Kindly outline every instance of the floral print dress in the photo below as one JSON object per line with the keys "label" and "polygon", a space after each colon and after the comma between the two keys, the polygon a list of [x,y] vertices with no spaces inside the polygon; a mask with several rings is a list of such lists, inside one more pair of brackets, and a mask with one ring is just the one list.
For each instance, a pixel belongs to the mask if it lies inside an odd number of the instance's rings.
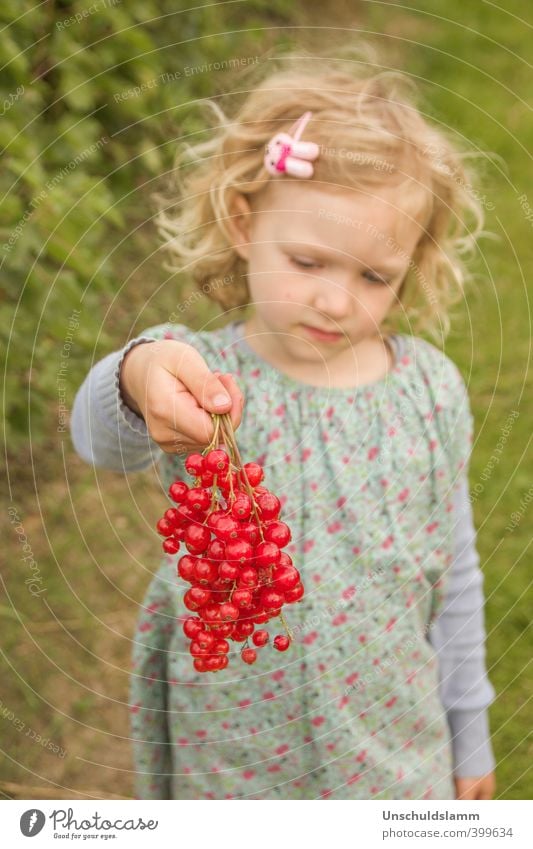
{"label": "floral print dress", "polygon": [[[370,385],[346,389],[308,386],[292,379],[261,359],[242,338],[242,324],[237,321],[217,331],[195,332],[182,325],[160,325],[145,332],[142,337],[179,339],[196,347],[211,369],[234,373],[247,399],[237,437],[243,461],[259,460],[265,467],[265,484],[282,499],[282,517],[291,527],[293,539],[286,549],[301,572],[306,592],[302,601],[288,606],[286,615],[295,638],[286,654],[260,648],[255,666],[247,666],[235,654],[226,669],[210,675],[195,672],[180,621],[187,614],[182,599],[186,588],[175,572],[180,553],[165,557],[147,592],[135,637],[131,690],[131,716],[138,799],[453,799],[452,755],[446,715],[439,698],[437,657],[426,636],[440,608],[453,555],[452,493],[469,460],[473,423],[464,382],[455,364],[438,349],[420,338],[400,334],[390,338],[396,353],[395,365],[384,378]],[[175,478],[191,480],[183,470],[183,457],[163,454],[160,469],[165,490]],[[271,622],[266,626],[272,634],[283,632]],[[231,652],[243,645],[230,642]]]}

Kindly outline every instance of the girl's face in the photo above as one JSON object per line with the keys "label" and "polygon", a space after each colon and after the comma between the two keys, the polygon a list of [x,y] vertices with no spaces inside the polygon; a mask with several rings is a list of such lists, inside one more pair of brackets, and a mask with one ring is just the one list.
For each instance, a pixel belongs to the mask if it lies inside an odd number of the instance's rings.
{"label": "girl's face", "polygon": [[232,226],[236,234],[236,249],[248,263],[248,283],[255,314],[247,324],[247,332],[254,335],[257,350],[283,369],[288,365],[293,373],[298,362],[309,372],[311,365],[320,363],[330,367],[353,369],[353,351],[368,352],[380,337],[379,328],[390,309],[398,301],[397,293],[408,270],[413,252],[423,232],[419,223],[401,206],[406,197],[413,208],[412,188],[404,192],[396,187],[375,189],[365,194],[354,190],[325,190],[309,182],[273,181],[253,198],[251,208],[244,196],[239,196]]}

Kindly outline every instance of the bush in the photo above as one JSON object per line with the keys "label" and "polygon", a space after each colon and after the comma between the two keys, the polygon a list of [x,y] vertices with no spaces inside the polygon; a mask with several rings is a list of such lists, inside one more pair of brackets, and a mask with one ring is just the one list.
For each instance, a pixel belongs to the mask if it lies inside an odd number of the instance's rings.
{"label": "bush", "polygon": [[[0,9],[0,20],[4,26],[0,46],[2,64],[0,142],[4,160],[1,173],[0,258],[2,273],[0,313],[8,445],[15,448],[28,438],[30,420],[32,444],[44,439],[47,410],[65,394],[60,370],[65,364],[65,344],[69,344],[67,396],[72,395],[87,369],[88,357],[100,332],[104,308],[117,290],[121,275],[108,251],[133,210],[132,192],[171,166],[178,122],[184,122],[188,102],[213,93],[213,78],[208,66],[230,57],[244,57],[258,51],[254,22],[265,24],[266,16],[282,18],[286,0],[268,4],[262,0],[247,4],[248,20],[244,34],[232,18],[242,10],[215,4],[182,14],[175,1],[100,0],[90,3],[62,1],[35,5],[29,0],[4,0]],[[105,347],[114,347],[104,333],[97,342]]]}

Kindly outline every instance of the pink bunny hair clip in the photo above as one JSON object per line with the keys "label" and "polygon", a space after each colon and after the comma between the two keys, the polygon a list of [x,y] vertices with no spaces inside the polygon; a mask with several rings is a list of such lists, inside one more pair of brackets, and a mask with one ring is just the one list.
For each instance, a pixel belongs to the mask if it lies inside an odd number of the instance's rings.
{"label": "pink bunny hair clip", "polygon": [[284,173],[295,177],[308,178],[312,176],[314,172],[312,161],[319,156],[319,145],[313,142],[300,141],[300,137],[313,113],[308,111],[297,120],[289,133],[282,132],[275,134],[267,145],[264,161],[265,169],[273,176],[279,176]]}

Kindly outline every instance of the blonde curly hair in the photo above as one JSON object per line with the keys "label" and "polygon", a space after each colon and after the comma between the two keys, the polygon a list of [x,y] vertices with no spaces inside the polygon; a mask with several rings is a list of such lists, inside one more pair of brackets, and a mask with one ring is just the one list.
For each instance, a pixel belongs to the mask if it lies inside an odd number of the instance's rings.
{"label": "blonde curly hair", "polygon": [[[416,217],[423,222],[423,233],[413,253],[395,305],[383,323],[382,330],[392,330],[400,313],[408,317],[415,332],[425,331],[439,339],[450,330],[449,308],[461,299],[468,276],[467,261],[474,251],[484,223],[483,205],[475,186],[475,175],[465,163],[476,154],[460,150],[451,133],[429,122],[417,105],[417,91],[409,76],[397,71],[376,70],[373,62],[357,61],[290,54],[275,56],[262,64],[273,67],[266,75],[263,68],[230,118],[213,98],[202,101],[216,121],[210,139],[194,144],[183,143],[177,152],[168,195],[154,194],[158,210],[155,223],[170,257],[169,270],[191,273],[198,287],[226,311],[249,305],[246,263],[234,249],[227,226],[235,197],[239,192],[250,199],[272,179],[264,167],[265,146],[275,133],[288,130],[307,109],[313,113],[303,138],[316,142],[321,150],[311,179],[326,189],[364,189],[402,183],[417,201]],[[420,197],[425,199],[420,211]]]}

